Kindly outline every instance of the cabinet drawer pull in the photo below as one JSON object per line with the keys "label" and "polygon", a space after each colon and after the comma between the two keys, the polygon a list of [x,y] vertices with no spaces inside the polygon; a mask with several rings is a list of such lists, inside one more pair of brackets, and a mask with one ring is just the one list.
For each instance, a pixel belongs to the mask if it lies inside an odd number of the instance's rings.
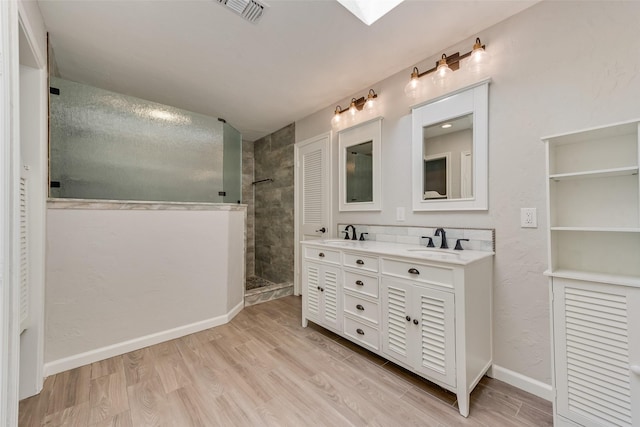
{"label": "cabinet drawer pull", "polygon": [[360,304],[359,304],[355,306],[357,307],[356,308],[361,311],[364,311],[364,307]]}
{"label": "cabinet drawer pull", "polygon": [[325,257],[325,254],[321,252],[317,255],[321,258]]}
{"label": "cabinet drawer pull", "polygon": [[406,317],[405,317],[407,321],[411,321],[411,317],[407,315]]}
{"label": "cabinet drawer pull", "polygon": [[364,335],[366,333],[361,329],[359,328],[355,331],[360,335]]}
{"label": "cabinet drawer pull", "polygon": [[416,319],[414,319],[413,322],[416,326],[417,325],[419,324],[419,321]]}
{"label": "cabinet drawer pull", "polygon": [[359,286],[363,286],[365,284],[360,280],[358,280],[354,283]]}
{"label": "cabinet drawer pull", "polygon": [[356,259],[356,264],[360,265],[364,265],[364,261],[360,259],[358,259],[357,261]]}
{"label": "cabinet drawer pull", "polygon": [[408,271],[408,273],[412,274],[416,274],[417,275],[421,273],[415,268],[410,268]]}

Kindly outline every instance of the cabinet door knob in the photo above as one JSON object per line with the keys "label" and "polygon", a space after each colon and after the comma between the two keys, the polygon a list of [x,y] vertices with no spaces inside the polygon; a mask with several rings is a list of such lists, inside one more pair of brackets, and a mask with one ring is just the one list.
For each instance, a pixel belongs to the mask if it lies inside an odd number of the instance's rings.
{"label": "cabinet door knob", "polygon": [[639,375],[640,375],[640,365],[632,365],[631,364],[630,369],[634,374]]}
{"label": "cabinet door knob", "polygon": [[324,288],[320,288],[320,291],[323,292],[324,290]]}
{"label": "cabinet door knob", "polygon": [[363,286],[365,284],[360,280],[358,280],[354,283],[359,286]]}
{"label": "cabinet door knob", "polygon": [[416,326],[417,325],[419,324],[419,321],[416,319],[414,319],[413,322]]}
{"label": "cabinet door knob", "polygon": [[364,261],[360,259],[358,259],[357,261],[356,259],[356,264],[360,265],[364,265]]}
{"label": "cabinet door knob", "polygon": [[325,257],[325,254],[321,252],[317,255],[322,258]]}
{"label": "cabinet door knob", "polygon": [[317,286],[317,289],[319,290],[322,288],[319,286]]}
{"label": "cabinet door knob", "polygon": [[406,317],[405,317],[407,321],[411,321],[411,317],[407,315]]}
{"label": "cabinet door knob", "polygon": [[364,307],[360,304],[359,304],[355,306],[357,307],[356,308],[361,311],[364,311]]}
{"label": "cabinet door knob", "polygon": [[360,335],[364,335],[365,334],[363,330],[359,328],[355,331]]}
{"label": "cabinet door knob", "polygon": [[415,268],[410,268],[408,271],[408,273],[412,274],[416,274],[416,275],[420,274],[418,270]]}

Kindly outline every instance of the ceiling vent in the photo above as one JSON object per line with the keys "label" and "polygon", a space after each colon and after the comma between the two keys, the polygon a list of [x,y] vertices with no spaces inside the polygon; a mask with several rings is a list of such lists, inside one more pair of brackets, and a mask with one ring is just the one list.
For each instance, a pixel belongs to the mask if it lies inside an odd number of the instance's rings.
{"label": "ceiling vent", "polygon": [[259,21],[263,14],[266,7],[265,4],[252,0],[216,0],[221,4],[227,7],[237,14],[250,22],[255,23]]}

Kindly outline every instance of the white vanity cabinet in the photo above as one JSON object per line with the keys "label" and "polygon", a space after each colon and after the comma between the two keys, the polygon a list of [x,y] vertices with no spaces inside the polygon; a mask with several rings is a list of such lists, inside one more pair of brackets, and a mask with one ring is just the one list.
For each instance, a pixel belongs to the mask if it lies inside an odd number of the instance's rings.
{"label": "white vanity cabinet", "polygon": [[[493,261],[492,252],[466,251],[462,252],[429,250],[415,246],[377,242],[345,243],[334,241],[324,244],[320,242],[303,242],[303,327],[310,320],[333,330],[342,336],[457,394],[460,413],[466,417],[469,413],[469,394],[492,364],[491,312]],[[319,315],[323,296],[318,290],[322,271],[338,271],[338,297],[341,313],[335,317],[342,320],[342,329],[337,331],[335,322],[328,322],[325,303],[324,316]],[[327,255],[328,249],[334,250],[339,246],[339,266],[335,266],[335,255]],[[325,255],[318,260],[320,252]]]}
{"label": "white vanity cabinet", "polygon": [[640,278],[640,241],[639,120],[545,138],[547,156],[549,268],[553,342],[554,424],[560,426],[640,426]]}
{"label": "white vanity cabinet", "polygon": [[342,329],[342,306],[341,302],[342,292],[342,272],[339,266],[341,259],[341,252],[308,247],[304,251],[305,262],[303,262],[303,326],[306,326],[306,318],[339,333]]}

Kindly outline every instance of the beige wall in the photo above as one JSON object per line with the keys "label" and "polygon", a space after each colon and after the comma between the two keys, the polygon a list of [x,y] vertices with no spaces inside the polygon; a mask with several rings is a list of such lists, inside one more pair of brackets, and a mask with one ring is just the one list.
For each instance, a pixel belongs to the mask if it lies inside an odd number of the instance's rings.
{"label": "beige wall", "polygon": [[[496,228],[496,249],[494,283],[494,364],[548,385],[551,381],[549,308],[547,280],[543,275],[547,265],[547,253],[544,146],[541,137],[640,117],[640,39],[637,32],[637,19],[640,14],[640,2],[542,2],[513,17],[453,46],[442,46],[443,52],[469,51],[476,36],[480,36],[492,56],[489,123],[489,210],[485,212],[463,213],[411,213],[411,125],[410,102],[403,94],[403,87],[408,81],[413,64],[404,71],[371,86],[378,92],[383,109],[382,162],[382,213],[334,213],[335,223],[356,223],[461,227]],[[363,87],[359,92],[350,94],[314,114],[296,122],[296,141],[301,141],[329,130],[331,116],[336,104],[347,105],[352,96],[363,96],[370,87]],[[538,211],[538,229],[521,229],[519,223],[521,207],[535,207]],[[441,52],[416,65],[422,70],[430,68]],[[404,207],[407,213],[405,222],[395,221],[396,207]],[[337,206],[337,181],[334,187],[334,206]],[[462,68],[456,78],[463,79]]]}

